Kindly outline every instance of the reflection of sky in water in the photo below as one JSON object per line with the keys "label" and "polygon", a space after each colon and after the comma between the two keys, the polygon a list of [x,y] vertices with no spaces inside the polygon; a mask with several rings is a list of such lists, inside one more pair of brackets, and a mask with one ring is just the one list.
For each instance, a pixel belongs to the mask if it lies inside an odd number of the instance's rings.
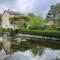
{"label": "reflection of sky in water", "polygon": [[43,51],[45,52],[40,56],[38,55],[34,56],[32,52],[30,51],[32,50],[28,50],[24,52],[19,52],[19,51],[13,54],[10,55],[12,56],[10,56],[5,60],[48,60],[55,59],[57,58],[55,57],[60,58],[60,50],[52,50],[47,48]]}

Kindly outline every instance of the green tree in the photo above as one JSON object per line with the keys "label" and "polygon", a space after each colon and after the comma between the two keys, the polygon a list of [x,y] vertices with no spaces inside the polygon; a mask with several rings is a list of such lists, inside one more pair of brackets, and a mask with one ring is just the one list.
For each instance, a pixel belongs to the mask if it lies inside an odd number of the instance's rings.
{"label": "green tree", "polygon": [[47,16],[46,17],[47,20],[51,20],[57,16],[58,15],[60,15],[60,3],[55,4],[57,5],[52,5],[49,11],[48,12]]}
{"label": "green tree", "polygon": [[45,24],[46,22],[43,17],[35,15],[31,15],[29,16],[30,18],[30,24],[29,22],[30,26],[30,29],[44,29],[45,28]]}
{"label": "green tree", "polygon": [[57,16],[56,17],[56,21],[57,19],[56,24],[57,22],[57,27],[60,27],[60,15],[59,15]]}
{"label": "green tree", "polygon": [[0,14],[0,25],[2,21],[2,14]]}
{"label": "green tree", "polygon": [[58,3],[56,4],[51,6],[51,8],[48,12],[47,16],[46,17],[47,21],[54,20],[55,20],[56,24],[55,22],[56,26],[56,27],[60,27],[60,3]]}

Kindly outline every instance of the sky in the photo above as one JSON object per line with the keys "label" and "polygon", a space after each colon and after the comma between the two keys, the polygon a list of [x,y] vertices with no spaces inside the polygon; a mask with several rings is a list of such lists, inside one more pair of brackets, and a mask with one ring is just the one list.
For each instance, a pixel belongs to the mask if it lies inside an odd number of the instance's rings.
{"label": "sky", "polygon": [[46,13],[47,15],[49,8],[50,10],[50,6],[56,4],[56,3],[60,3],[60,0],[0,0],[0,13],[4,13],[2,12],[5,10],[11,9],[10,10],[21,12],[24,13],[34,13],[44,16],[46,16]]}

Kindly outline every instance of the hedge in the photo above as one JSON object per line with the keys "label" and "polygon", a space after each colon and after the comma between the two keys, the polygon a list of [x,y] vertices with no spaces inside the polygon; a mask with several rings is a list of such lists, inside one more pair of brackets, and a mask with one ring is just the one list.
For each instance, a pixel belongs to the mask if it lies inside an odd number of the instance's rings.
{"label": "hedge", "polygon": [[54,37],[60,37],[60,31],[54,30],[15,30],[15,32],[26,34],[37,35],[45,36]]}

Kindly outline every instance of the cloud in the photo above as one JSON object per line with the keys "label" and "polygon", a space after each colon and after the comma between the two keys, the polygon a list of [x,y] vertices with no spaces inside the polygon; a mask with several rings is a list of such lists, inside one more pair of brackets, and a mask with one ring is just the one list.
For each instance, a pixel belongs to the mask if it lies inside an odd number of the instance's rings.
{"label": "cloud", "polygon": [[33,10],[34,6],[34,4],[35,0],[30,1],[32,0],[21,0],[23,1],[19,0],[16,2],[18,3],[17,6],[18,10],[20,10],[22,12],[29,12]]}
{"label": "cloud", "polygon": [[1,12],[7,9],[14,10],[21,12],[28,13],[29,12],[33,12],[38,14],[41,15],[45,16],[48,11],[50,8],[50,6],[59,2],[60,2],[60,0],[0,0],[0,12]]}

